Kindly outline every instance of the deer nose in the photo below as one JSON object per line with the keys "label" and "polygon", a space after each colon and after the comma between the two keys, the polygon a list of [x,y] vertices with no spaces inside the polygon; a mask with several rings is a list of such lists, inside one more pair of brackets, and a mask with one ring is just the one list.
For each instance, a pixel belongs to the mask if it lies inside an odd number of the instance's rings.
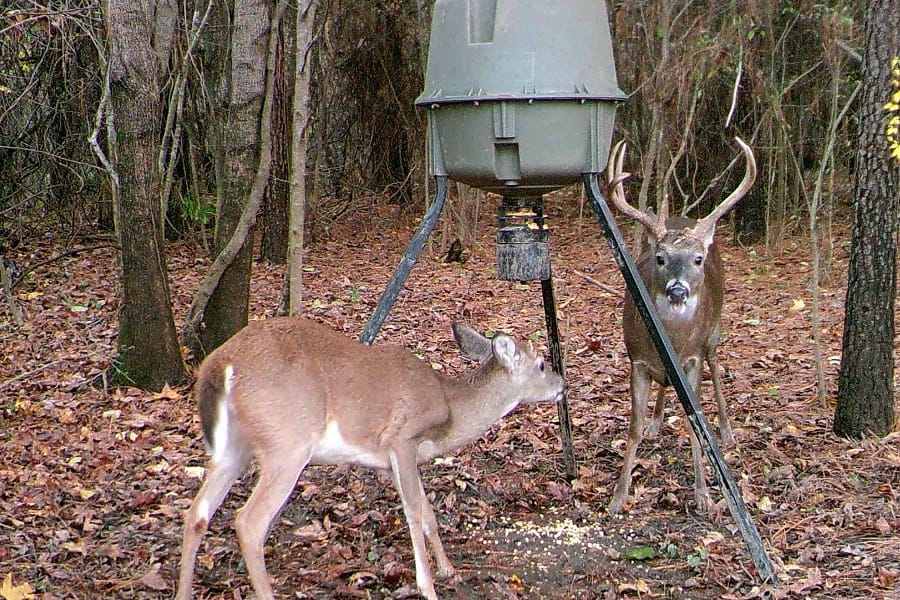
{"label": "deer nose", "polygon": [[681,304],[685,302],[690,292],[688,287],[679,282],[674,282],[666,289],[667,296],[670,302],[674,304]]}

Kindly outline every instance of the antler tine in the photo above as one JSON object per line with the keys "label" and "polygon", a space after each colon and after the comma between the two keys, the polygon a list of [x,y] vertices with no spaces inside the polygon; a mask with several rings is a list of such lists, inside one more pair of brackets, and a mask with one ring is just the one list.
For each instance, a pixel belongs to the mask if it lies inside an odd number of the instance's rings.
{"label": "antler tine", "polygon": [[718,220],[740,200],[743,198],[752,187],[756,176],[757,170],[754,155],[751,148],[739,137],[735,137],[736,141],[745,155],[747,163],[745,174],[739,186],[721,203],[708,215],[702,219],[700,219],[694,229],[695,236],[702,237],[710,228],[714,227]]}
{"label": "antler tine", "polygon": [[624,140],[620,140],[613,148],[607,168],[607,181],[611,199],[619,211],[639,222],[656,234],[659,229],[659,225],[653,217],[633,207],[626,201],[623,183],[631,174],[623,172],[626,144]]}
{"label": "antler tine", "polygon": [[658,225],[656,231],[658,240],[666,232],[666,223],[668,219],[669,207],[669,199],[668,194],[664,194],[659,209],[659,213],[657,220]]}

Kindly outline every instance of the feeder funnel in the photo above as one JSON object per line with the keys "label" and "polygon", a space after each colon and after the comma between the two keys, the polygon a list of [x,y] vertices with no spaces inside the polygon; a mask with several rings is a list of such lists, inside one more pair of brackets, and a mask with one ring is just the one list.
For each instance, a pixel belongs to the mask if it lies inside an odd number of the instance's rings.
{"label": "feeder funnel", "polygon": [[443,176],[508,197],[535,197],[566,185],[580,182],[583,173],[600,172],[606,164],[613,128],[616,103],[626,98],[617,85],[605,2],[601,0],[438,0],[434,6],[425,88],[415,103],[428,109],[432,175]]}

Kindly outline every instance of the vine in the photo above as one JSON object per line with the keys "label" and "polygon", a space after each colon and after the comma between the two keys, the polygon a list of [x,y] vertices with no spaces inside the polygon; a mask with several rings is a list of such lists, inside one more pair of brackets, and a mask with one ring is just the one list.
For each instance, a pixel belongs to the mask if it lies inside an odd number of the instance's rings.
{"label": "vine", "polygon": [[888,115],[886,131],[886,136],[888,147],[890,151],[890,156],[900,163],[900,57],[895,56],[891,60],[891,84],[892,90],[890,100],[883,106]]}

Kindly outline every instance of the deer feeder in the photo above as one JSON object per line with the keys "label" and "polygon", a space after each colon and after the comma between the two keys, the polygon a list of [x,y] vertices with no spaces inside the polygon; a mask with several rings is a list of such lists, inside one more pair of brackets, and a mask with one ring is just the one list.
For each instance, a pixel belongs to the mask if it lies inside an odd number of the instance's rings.
{"label": "deer feeder", "polygon": [[[552,280],[548,229],[543,207],[543,194],[581,181],[636,304],[648,328],[686,412],[719,481],[762,577],[774,580],[774,570],[690,387],[599,188],[598,176],[607,163],[617,103],[626,99],[617,85],[606,6],[603,0],[436,0],[434,7],[424,90],[415,103],[428,111],[429,167],[435,181],[435,199],[424,216],[361,337],[362,343],[372,343],[437,221],[447,196],[448,178],[503,196],[498,212],[498,276],[503,279],[540,282],[553,369],[564,376]],[[567,401],[559,403],[560,429],[567,477],[575,478],[576,471]]]}
{"label": "deer feeder", "polygon": [[498,216],[498,277],[513,280],[548,280],[550,268],[547,226],[543,218],[542,195],[566,185],[578,183],[583,173],[600,171],[606,163],[613,130],[616,103],[626,98],[617,85],[605,3],[592,0],[549,2],[538,0],[449,0],[435,3],[424,91],[415,102],[428,110],[430,172],[503,196]]}

